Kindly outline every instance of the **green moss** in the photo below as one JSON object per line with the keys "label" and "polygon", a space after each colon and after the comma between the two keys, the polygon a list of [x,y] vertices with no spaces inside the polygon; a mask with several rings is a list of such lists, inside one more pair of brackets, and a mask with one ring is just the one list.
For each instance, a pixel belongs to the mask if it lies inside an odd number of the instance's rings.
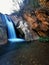
{"label": "green moss", "polygon": [[39,41],[44,42],[48,42],[49,41],[49,37],[41,37],[40,36]]}

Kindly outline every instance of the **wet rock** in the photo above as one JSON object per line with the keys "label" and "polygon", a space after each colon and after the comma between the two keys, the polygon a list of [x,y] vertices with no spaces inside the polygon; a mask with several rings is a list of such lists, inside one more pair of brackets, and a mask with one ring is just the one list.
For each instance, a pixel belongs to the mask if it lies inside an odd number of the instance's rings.
{"label": "wet rock", "polygon": [[18,37],[24,38],[25,36],[25,35],[21,28],[17,28]]}
{"label": "wet rock", "polygon": [[7,33],[4,23],[3,24],[2,20],[0,15],[0,45],[2,45],[6,43],[7,43]]}

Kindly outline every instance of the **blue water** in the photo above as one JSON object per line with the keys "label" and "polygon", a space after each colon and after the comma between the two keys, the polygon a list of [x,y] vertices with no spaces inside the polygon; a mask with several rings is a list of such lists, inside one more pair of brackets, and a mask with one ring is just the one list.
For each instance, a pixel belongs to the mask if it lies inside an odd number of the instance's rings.
{"label": "blue water", "polygon": [[5,18],[8,31],[8,41],[13,42],[22,42],[26,40],[19,38],[17,38],[17,34],[16,34],[14,26],[12,21],[10,19],[9,21],[6,15],[4,15]]}
{"label": "blue water", "polygon": [[8,29],[8,35],[9,39],[15,39],[16,37],[16,35],[14,27],[12,22],[8,20],[6,15],[4,15],[6,20],[6,22]]}

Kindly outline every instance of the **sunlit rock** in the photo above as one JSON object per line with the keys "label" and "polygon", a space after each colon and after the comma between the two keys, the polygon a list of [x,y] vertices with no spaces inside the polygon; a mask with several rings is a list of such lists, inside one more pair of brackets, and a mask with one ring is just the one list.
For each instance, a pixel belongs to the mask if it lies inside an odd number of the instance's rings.
{"label": "sunlit rock", "polygon": [[[23,16],[24,18],[30,26],[30,29],[35,32],[36,32],[39,37],[42,36],[43,37],[47,37],[48,36],[49,26],[49,16],[48,11],[47,11],[43,9],[39,9],[34,12],[32,11],[34,13],[29,12],[31,13],[27,12],[25,12]],[[36,36],[35,33],[34,35]],[[33,34],[33,33],[32,32],[32,34]]]}
{"label": "sunlit rock", "polygon": [[49,10],[49,0],[39,0],[39,3],[42,8],[45,8]]}

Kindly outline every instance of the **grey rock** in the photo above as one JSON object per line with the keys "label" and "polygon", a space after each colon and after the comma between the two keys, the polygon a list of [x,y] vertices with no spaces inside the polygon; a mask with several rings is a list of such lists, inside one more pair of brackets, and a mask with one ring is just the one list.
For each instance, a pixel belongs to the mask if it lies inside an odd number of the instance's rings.
{"label": "grey rock", "polygon": [[25,40],[28,41],[34,40],[33,39],[32,34],[31,33],[29,29],[28,30],[28,25],[26,21],[22,20],[19,21],[19,26],[16,28],[19,29],[20,27],[23,32],[25,36]]}
{"label": "grey rock", "polygon": [[7,43],[7,33],[6,28],[3,22],[2,21],[1,16],[0,18],[0,45],[2,45],[6,43]]}

